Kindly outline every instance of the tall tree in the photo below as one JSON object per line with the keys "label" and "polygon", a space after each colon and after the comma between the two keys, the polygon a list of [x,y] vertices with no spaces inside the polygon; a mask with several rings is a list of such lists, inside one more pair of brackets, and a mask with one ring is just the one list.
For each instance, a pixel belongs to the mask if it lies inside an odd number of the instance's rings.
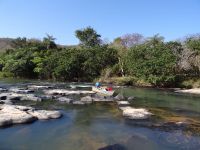
{"label": "tall tree", "polygon": [[97,33],[93,28],[89,27],[86,28],[81,30],[76,30],[75,32],[76,36],[80,41],[81,45],[88,47],[92,47],[99,46],[101,43],[101,38],[100,40],[101,35],[97,34]]}
{"label": "tall tree", "polygon": [[43,42],[45,45],[47,49],[52,49],[57,47],[54,41],[57,39],[52,36],[48,34],[47,35],[47,36],[43,38]]}
{"label": "tall tree", "polygon": [[136,45],[142,44],[144,42],[144,38],[143,35],[142,35],[138,33],[134,33],[130,34],[127,34],[121,37],[121,43],[124,47],[128,48],[132,47]]}

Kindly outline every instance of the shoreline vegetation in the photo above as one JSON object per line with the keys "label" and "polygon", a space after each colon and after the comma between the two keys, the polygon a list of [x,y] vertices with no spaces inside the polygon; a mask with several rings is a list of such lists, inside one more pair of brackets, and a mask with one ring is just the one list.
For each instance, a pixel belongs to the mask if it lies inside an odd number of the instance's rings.
{"label": "shoreline vegetation", "polygon": [[145,37],[139,33],[128,34],[118,37],[111,42],[106,42],[101,39],[101,35],[96,32],[93,28],[88,27],[83,29],[77,30],[75,32],[76,37],[80,40],[80,45],[68,46],[61,46],[55,43],[55,37],[48,35],[41,40],[35,39],[20,38],[9,40],[9,49],[0,49],[0,78],[7,78],[11,77],[16,78],[39,79],[59,81],[80,82],[92,82],[99,81],[105,83],[111,83],[115,85],[121,85],[164,88],[200,88],[200,34],[190,35],[185,37],[178,41],[171,41],[165,42],[163,37],[157,34],[152,37]]}

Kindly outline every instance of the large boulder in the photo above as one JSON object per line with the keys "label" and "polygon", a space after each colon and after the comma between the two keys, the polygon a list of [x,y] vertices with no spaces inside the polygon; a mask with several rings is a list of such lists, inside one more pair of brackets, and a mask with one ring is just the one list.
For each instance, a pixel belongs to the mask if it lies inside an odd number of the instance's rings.
{"label": "large boulder", "polygon": [[153,114],[151,113],[147,110],[143,108],[139,108],[127,107],[120,107],[120,108],[123,112],[123,116],[129,119],[146,119],[150,116]]}
{"label": "large boulder", "polygon": [[1,117],[0,123],[1,121],[0,125],[2,125],[2,126],[14,124],[25,123],[33,122],[33,121],[37,119],[33,116],[27,113],[26,112],[19,109],[16,106],[12,105],[4,105],[1,107],[0,114],[0,119]]}
{"label": "large boulder", "polygon": [[34,108],[25,106],[14,105],[10,105],[2,104],[4,105],[0,105],[0,127],[2,126],[6,126],[14,124],[29,123],[34,121],[38,119],[46,120],[47,119],[55,119],[60,117],[63,115],[58,111],[40,110],[35,110]]}

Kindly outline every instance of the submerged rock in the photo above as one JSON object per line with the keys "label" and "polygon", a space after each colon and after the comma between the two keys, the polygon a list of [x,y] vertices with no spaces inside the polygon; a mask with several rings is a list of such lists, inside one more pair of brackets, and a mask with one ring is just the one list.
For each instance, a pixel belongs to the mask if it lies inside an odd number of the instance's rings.
{"label": "submerged rock", "polygon": [[2,104],[4,105],[0,105],[0,127],[3,126],[8,126],[14,124],[29,123],[34,121],[38,119],[55,119],[61,117],[62,115],[59,111],[55,111],[39,110],[35,110],[34,108],[25,106],[14,105],[10,105]]}
{"label": "submerged rock", "polygon": [[123,116],[129,119],[146,119],[153,114],[149,112],[145,109],[143,108],[124,107],[120,107],[120,108],[123,112]]}

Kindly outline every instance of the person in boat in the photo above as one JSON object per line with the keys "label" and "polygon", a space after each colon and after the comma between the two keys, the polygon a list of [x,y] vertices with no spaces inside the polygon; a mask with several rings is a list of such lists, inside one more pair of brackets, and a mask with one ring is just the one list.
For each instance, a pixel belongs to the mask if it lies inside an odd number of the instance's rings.
{"label": "person in boat", "polygon": [[113,90],[112,87],[108,87],[107,86],[106,91],[112,91]]}
{"label": "person in boat", "polygon": [[96,82],[95,84],[96,88],[100,88],[101,86],[100,82]]}

